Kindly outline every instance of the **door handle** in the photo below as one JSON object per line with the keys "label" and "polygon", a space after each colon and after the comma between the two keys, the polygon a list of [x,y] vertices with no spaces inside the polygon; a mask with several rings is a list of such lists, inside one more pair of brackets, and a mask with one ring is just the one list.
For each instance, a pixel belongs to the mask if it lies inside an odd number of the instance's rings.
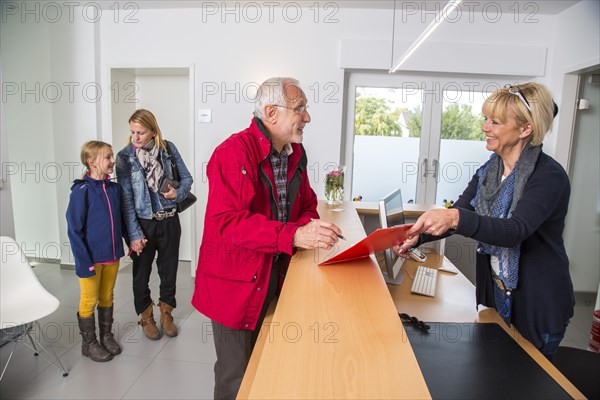
{"label": "door handle", "polygon": [[433,159],[432,161],[433,169],[433,178],[436,179],[437,179],[437,175],[439,166],[439,161],[437,159]]}
{"label": "door handle", "polygon": [[426,158],[424,158],[422,162],[422,170],[423,172],[422,177],[425,178],[426,178],[427,174],[427,163],[428,159]]}

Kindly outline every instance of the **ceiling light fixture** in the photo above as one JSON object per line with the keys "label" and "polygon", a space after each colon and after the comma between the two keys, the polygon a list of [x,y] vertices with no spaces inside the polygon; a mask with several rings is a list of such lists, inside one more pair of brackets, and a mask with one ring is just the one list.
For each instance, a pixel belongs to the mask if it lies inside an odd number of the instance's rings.
{"label": "ceiling light fixture", "polygon": [[[442,22],[448,18],[448,15],[454,11],[463,0],[450,0],[439,13],[420,36],[415,41],[402,56],[399,60],[389,71],[390,74],[396,72],[418,48],[437,28]],[[394,37],[392,39],[392,52],[393,48]],[[395,15],[395,1],[394,3],[394,17]]]}

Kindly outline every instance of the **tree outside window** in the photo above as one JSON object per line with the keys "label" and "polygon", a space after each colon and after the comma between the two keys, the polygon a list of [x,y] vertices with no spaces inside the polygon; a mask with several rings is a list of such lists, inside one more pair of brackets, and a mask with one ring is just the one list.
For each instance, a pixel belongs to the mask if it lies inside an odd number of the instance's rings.
{"label": "tree outside window", "polygon": [[[376,136],[384,136],[421,137],[422,112],[420,104],[411,111],[405,108],[391,109],[389,101],[383,98],[359,96],[356,102],[355,123],[355,135]],[[484,120],[482,115],[473,113],[472,106],[468,104],[454,103],[447,103],[442,114],[441,139],[460,140],[468,140],[481,141],[486,139],[481,129]]]}

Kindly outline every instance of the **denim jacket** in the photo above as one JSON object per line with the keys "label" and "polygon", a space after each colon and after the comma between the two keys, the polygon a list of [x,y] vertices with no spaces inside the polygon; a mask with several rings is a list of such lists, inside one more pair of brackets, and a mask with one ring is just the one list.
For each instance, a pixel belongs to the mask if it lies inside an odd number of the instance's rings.
{"label": "denim jacket", "polygon": [[139,240],[145,236],[137,220],[138,218],[150,220],[153,214],[151,196],[157,195],[162,209],[169,210],[176,207],[176,203],[183,201],[190,191],[193,180],[175,145],[167,141],[168,153],[159,148],[159,160],[163,168],[164,175],[173,180],[173,173],[170,161],[174,160],[180,176],[180,186],[176,189],[177,195],[175,201],[171,199],[166,199],[160,194],[151,193],[146,183],[144,170],[135,152],[135,147],[131,143],[117,154],[116,167],[117,182],[123,187],[122,198],[122,210],[130,241]]}

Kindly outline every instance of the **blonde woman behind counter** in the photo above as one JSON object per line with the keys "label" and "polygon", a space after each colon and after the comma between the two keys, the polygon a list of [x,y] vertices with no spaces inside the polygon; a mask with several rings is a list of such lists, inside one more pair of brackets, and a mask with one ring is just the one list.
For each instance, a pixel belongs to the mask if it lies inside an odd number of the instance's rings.
{"label": "blonde woman behind counter", "polygon": [[555,354],[574,312],[574,293],[569,271],[569,263],[562,238],[569,201],[570,185],[566,172],[554,159],[542,152],[542,141],[551,126],[558,109],[547,89],[538,83],[528,83],[515,86],[507,86],[494,92],[483,105],[485,120],[482,129],[486,136],[486,148],[493,152],[488,162],[477,171],[466,189],[450,209],[431,210],[422,215],[408,233],[414,238],[393,249],[407,259],[406,251],[412,246],[456,234],[475,239],[477,243],[476,276],[476,303],[495,308],[507,324],[511,324],[549,359]]}

